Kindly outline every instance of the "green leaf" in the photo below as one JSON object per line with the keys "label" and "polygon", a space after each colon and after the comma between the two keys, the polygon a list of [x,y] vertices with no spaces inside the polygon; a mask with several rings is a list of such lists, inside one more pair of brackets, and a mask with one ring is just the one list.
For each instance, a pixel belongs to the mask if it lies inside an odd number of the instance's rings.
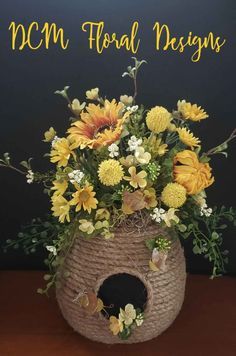
{"label": "green leaf", "polygon": [[196,244],[193,248],[193,253],[196,254],[201,254],[201,250]]}

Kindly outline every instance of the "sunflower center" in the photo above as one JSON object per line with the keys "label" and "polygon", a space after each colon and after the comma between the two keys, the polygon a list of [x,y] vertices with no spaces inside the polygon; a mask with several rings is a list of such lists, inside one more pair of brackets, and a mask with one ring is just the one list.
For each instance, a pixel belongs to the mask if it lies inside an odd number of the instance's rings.
{"label": "sunflower center", "polygon": [[86,191],[82,191],[79,196],[79,200],[82,202],[83,202],[87,201],[89,197],[89,193]]}
{"label": "sunflower center", "polygon": [[103,125],[102,125],[94,131],[94,138],[97,138],[98,134],[102,133],[107,129],[112,129],[114,128],[113,125],[105,124]]}

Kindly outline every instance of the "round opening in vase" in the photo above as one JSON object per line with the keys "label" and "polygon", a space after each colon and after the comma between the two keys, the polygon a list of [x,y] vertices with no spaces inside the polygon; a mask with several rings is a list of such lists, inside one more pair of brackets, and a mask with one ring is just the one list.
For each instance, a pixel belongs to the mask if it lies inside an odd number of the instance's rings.
{"label": "round opening in vase", "polygon": [[147,290],[143,282],[137,277],[133,275],[126,273],[122,273],[118,274],[112,275],[105,279],[102,285],[101,285],[97,294],[99,298],[101,298],[105,306],[106,313],[102,312],[105,316],[109,315],[109,316],[113,315],[118,317],[119,311],[120,313],[120,308],[124,308],[128,304],[132,304],[135,309],[139,309],[143,312],[145,308],[147,301]]}

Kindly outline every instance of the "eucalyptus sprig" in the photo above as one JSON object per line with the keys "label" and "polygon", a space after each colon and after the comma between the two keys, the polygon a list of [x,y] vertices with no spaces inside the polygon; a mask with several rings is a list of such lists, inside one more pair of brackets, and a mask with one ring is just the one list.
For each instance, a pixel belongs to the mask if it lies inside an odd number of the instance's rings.
{"label": "eucalyptus sprig", "polygon": [[135,104],[135,100],[138,93],[137,81],[137,77],[139,69],[140,68],[142,64],[146,63],[147,65],[147,61],[145,60],[143,60],[139,61],[136,57],[132,57],[132,58],[134,61],[134,66],[128,66],[127,68],[127,72],[124,72],[122,75],[122,77],[129,76],[134,82],[134,89],[133,100],[133,104]]}

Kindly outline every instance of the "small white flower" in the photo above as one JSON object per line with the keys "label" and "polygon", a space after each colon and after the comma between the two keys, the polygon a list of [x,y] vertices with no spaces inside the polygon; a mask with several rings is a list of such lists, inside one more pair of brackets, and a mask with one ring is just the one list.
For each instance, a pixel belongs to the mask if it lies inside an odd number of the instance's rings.
{"label": "small white flower", "polygon": [[112,144],[109,146],[108,146],[109,156],[112,158],[119,156],[119,147],[114,143]]}
{"label": "small white flower", "polygon": [[132,135],[128,142],[129,149],[128,147],[129,152],[130,151],[134,151],[142,144],[142,140],[141,138],[139,139],[135,137],[137,136]]}
{"label": "small white flower", "polygon": [[78,170],[74,170],[68,174],[68,176],[70,179],[70,181],[72,184],[77,183],[79,184],[83,178],[84,177],[84,173],[82,171]]}
{"label": "small white flower", "polygon": [[203,216],[210,217],[213,211],[212,208],[208,208],[208,207],[206,203],[200,208],[200,215]]}
{"label": "small white flower", "polygon": [[133,112],[131,113],[135,113],[138,109],[138,105],[134,105],[136,106],[127,106],[126,110],[127,108],[127,111]]}
{"label": "small white flower", "polygon": [[52,149],[55,144],[56,143],[62,139],[57,136],[55,136],[52,141],[51,144]]}
{"label": "small white flower", "polygon": [[54,257],[55,256],[57,255],[57,251],[55,247],[56,246],[46,246],[46,248],[49,252],[53,253]]}
{"label": "small white flower", "polygon": [[34,179],[34,174],[32,170],[28,170],[28,174],[26,175],[27,181],[28,185],[29,184],[33,183]]}
{"label": "small white flower", "polygon": [[153,214],[150,214],[150,215],[152,219],[153,220],[158,223],[159,223],[164,220],[166,213],[166,212],[164,209],[160,208],[156,208],[153,210]]}

